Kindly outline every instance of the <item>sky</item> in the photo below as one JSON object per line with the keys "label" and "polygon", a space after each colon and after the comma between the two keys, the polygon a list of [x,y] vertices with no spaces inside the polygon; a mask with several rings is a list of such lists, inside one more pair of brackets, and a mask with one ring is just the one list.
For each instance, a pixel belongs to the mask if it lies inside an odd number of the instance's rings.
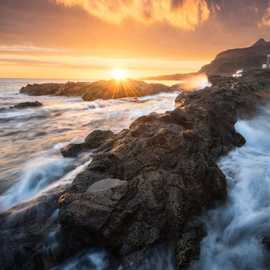
{"label": "sky", "polygon": [[216,54],[225,49],[248,46],[256,42],[260,38],[270,39],[270,0],[0,0],[0,78],[37,78],[91,80],[107,78],[113,69],[123,69],[127,71],[130,77],[138,77],[164,74],[183,73],[197,71],[202,66],[214,58]]}

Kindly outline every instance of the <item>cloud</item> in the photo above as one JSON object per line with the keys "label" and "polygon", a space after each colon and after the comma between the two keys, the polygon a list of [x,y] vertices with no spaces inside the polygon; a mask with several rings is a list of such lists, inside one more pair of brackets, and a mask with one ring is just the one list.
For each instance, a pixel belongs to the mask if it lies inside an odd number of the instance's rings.
{"label": "cloud", "polygon": [[202,23],[208,20],[211,12],[207,0],[105,0],[55,0],[57,4],[62,4],[68,7],[78,6],[86,10],[90,14],[103,20],[115,23],[120,23],[124,20],[130,18],[143,23],[148,24],[159,22],[165,22],[175,27],[186,30],[193,30]]}
{"label": "cloud", "polygon": [[263,16],[261,20],[258,25],[258,26],[262,27],[263,26],[268,26],[269,28],[270,24],[270,8],[269,6],[266,10],[266,11]]}

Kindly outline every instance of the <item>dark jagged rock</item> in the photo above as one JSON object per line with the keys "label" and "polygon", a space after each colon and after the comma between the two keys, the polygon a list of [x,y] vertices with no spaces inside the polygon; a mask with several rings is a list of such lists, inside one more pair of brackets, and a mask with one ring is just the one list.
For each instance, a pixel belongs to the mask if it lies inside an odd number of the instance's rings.
{"label": "dark jagged rock", "polygon": [[[48,269],[52,266],[94,244],[105,248],[116,258],[137,264],[141,258],[141,254],[159,244],[169,245],[174,250],[178,269],[185,269],[191,260],[197,257],[199,250],[199,243],[204,234],[200,224],[194,224],[194,219],[205,210],[226,198],[226,184],[225,177],[215,162],[234,147],[243,145],[246,141],[233,127],[239,117],[252,117],[256,111],[256,106],[270,97],[267,89],[269,74],[259,71],[255,74],[246,74],[241,79],[210,77],[213,86],[200,91],[180,94],[176,100],[177,107],[174,111],[161,114],[152,114],[139,118],[131,124],[130,128],[112,136],[108,133],[108,139],[99,144],[92,161],[85,170],[76,177],[71,185],[51,198],[43,198],[30,212],[20,211],[14,222],[10,217],[15,212],[11,210],[1,215],[0,236],[1,241],[0,254],[6,259],[2,261],[1,269]],[[51,229],[55,229],[60,221],[61,236],[56,249],[49,247],[49,253],[44,241]],[[53,227],[47,225],[53,209],[60,208],[59,217]],[[14,240],[6,232],[19,232]],[[255,79],[260,76],[260,83]],[[92,135],[87,139],[96,137]]]}
{"label": "dark jagged rock", "polygon": [[42,95],[74,96],[81,96],[84,100],[88,101],[92,101],[98,99],[109,99],[129,97],[136,97],[156,94],[162,92],[166,92],[175,91],[179,90],[171,87],[166,86],[162,84],[152,83],[151,84],[140,81],[128,79],[129,80],[117,81],[118,80],[99,81],[91,83],[89,82],[77,82],[79,83],[71,82],[66,83],[34,84],[29,84],[21,89],[20,92],[26,94],[37,96]]}
{"label": "dark jagged rock", "polygon": [[22,102],[9,107],[6,107],[0,108],[0,112],[6,112],[7,110],[20,109],[34,108],[43,106],[43,104],[38,101],[31,102],[27,101],[29,102]]}
{"label": "dark jagged rock", "polygon": [[[86,231],[91,241],[93,236],[99,244],[104,246],[120,256],[124,256],[161,242],[174,242],[178,247],[177,252],[179,258],[183,257],[179,248],[184,240],[183,235],[185,226],[195,217],[218,200],[223,200],[226,196],[226,186],[224,176],[216,164],[216,160],[234,147],[243,145],[245,141],[243,137],[235,131],[234,125],[238,117],[250,117],[255,111],[264,89],[254,87],[236,79],[224,79],[220,83],[200,91],[180,94],[176,100],[177,107],[174,111],[159,115],[154,113],[140,118],[133,123],[128,130],[114,138],[111,148],[104,153],[96,155],[91,163],[85,171],[76,177],[70,190],[62,196],[60,211],[60,221],[66,234],[71,234],[77,239],[86,239],[85,235],[76,232]],[[116,179],[126,184],[113,187],[108,185],[108,189],[99,193],[91,192],[91,186],[100,181],[104,184],[111,179]],[[188,259],[179,259],[177,263],[186,265]],[[196,237],[188,237],[192,243]]]}
{"label": "dark jagged rock", "polygon": [[64,157],[74,157],[78,156],[81,152],[89,150],[97,149],[102,146],[103,148],[110,147],[111,145],[114,134],[112,131],[108,130],[95,130],[89,134],[85,139],[86,140],[82,143],[73,143],[69,144],[61,149],[61,152]]}
{"label": "dark jagged rock", "polygon": [[182,269],[189,269],[190,263],[192,261],[199,259],[200,253],[200,245],[202,240],[206,235],[205,229],[201,222],[196,221],[188,225],[184,230],[179,240],[177,241],[175,250],[176,258],[176,263],[179,267],[177,268]]}
{"label": "dark jagged rock", "polygon": [[73,144],[69,144],[61,149],[61,153],[63,156],[64,157],[75,157],[77,156],[85,149],[84,144],[77,144],[71,143]]}
{"label": "dark jagged rock", "polygon": [[11,108],[17,109],[21,109],[35,107],[41,107],[42,105],[43,104],[38,101],[33,101],[35,102],[25,102],[19,103],[15,105],[12,107]]}
{"label": "dark jagged rock", "polygon": [[86,138],[85,141],[85,146],[86,144],[87,148],[92,149],[100,147],[101,145],[106,143],[108,140],[113,138],[114,134],[112,131],[108,130],[95,130],[89,134]]}
{"label": "dark jagged rock", "polygon": [[250,70],[261,68],[263,64],[265,64],[267,60],[267,56],[270,51],[270,42],[267,42],[263,39],[261,39],[251,46],[246,48],[234,49],[229,50],[219,53],[213,61],[209,64],[201,68],[200,72],[204,72],[210,75],[227,75],[231,76],[233,74],[238,70],[243,69],[247,71]]}

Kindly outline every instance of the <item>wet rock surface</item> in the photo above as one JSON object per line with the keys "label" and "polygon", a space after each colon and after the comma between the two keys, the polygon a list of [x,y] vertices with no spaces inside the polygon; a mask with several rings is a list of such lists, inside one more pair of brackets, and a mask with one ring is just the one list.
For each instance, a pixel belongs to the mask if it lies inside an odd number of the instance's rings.
{"label": "wet rock surface", "polygon": [[[184,228],[192,219],[218,200],[223,200],[226,196],[226,186],[224,176],[217,166],[216,161],[219,157],[227,153],[234,147],[239,147],[245,143],[244,138],[234,130],[234,125],[238,117],[250,117],[256,112],[256,106],[261,99],[262,88],[256,89],[252,83],[248,84],[236,79],[223,79],[212,87],[197,92],[180,94],[176,100],[177,107],[174,111],[159,115],[155,114],[139,118],[131,125],[129,130],[124,131],[114,138],[111,148],[106,151],[95,156],[88,168],[75,179],[66,199],[64,193],[60,211],[60,221],[66,233],[76,235],[76,230],[87,230],[89,235],[95,235],[97,242],[121,256],[125,256],[131,253],[159,242],[174,241],[181,238]],[[100,215],[97,209],[104,204],[98,197],[89,197],[87,189],[97,182],[108,178],[115,178],[127,182],[127,187],[119,197],[119,191],[115,191],[115,203],[108,208],[111,214],[97,224]],[[77,215],[81,207],[88,210],[83,214]],[[93,220],[88,217],[98,215]]]}
{"label": "wet rock surface", "polygon": [[85,150],[84,144],[82,143],[71,143],[73,144],[69,144],[61,149],[61,153],[63,156],[64,157],[76,157],[84,150]]}
{"label": "wet rock surface", "polygon": [[85,139],[86,140],[82,143],[73,143],[69,144],[61,149],[61,154],[65,157],[74,157],[78,156],[81,152],[86,151],[92,150],[96,149],[96,151],[102,150],[103,149],[98,149],[99,147],[106,148],[111,147],[111,144],[113,140],[114,134],[112,131],[108,130],[95,130],[89,134]]}
{"label": "wet rock surface", "polygon": [[[49,269],[49,265],[54,265],[73,254],[93,245],[106,248],[113,257],[137,264],[142,257],[135,254],[141,254],[158,244],[168,244],[175,251],[175,259],[178,269],[186,269],[190,261],[198,255],[200,241],[205,234],[200,224],[193,221],[205,210],[226,199],[226,178],[216,164],[218,158],[245,143],[245,139],[233,129],[238,117],[252,117],[256,112],[256,107],[268,98],[268,73],[260,73],[260,82],[256,79],[258,75],[247,74],[241,79],[216,77],[210,78],[213,86],[196,92],[182,93],[176,98],[176,110],[162,114],[152,114],[139,118],[131,124],[130,128],[117,134],[99,132],[91,133],[84,143],[96,149],[93,160],[86,169],[77,176],[69,187],[54,196],[52,207],[45,206],[44,219],[36,215],[34,220],[23,212],[15,218],[16,222],[11,222],[10,212],[1,214],[1,227],[0,238],[5,244],[0,247],[0,253],[7,259],[2,262],[1,269]],[[53,228],[60,227],[62,241],[58,242],[58,251],[51,250],[49,258],[42,252],[31,252],[44,249],[44,238],[49,230],[46,224],[51,212],[46,215],[46,209],[59,209],[59,214]],[[4,233],[12,230],[24,236],[16,241]],[[27,254],[24,250],[30,250]],[[35,258],[30,254],[36,254]],[[26,265],[34,265],[32,268]]]}
{"label": "wet rock surface", "polygon": [[128,79],[121,81],[113,80],[90,82],[77,82],[57,83],[35,84],[29,84],[21,89],[20,92],[26,94],[36,96],[48,95],[67,96],[79,96],[83,98],[83,100],[92,101],[98,99],[111,99],[129,97],[136,97],[148,95],[152,95],[163,92],[167,92],[178,91],[177,87],[169,87],[162,84],[154,83],[146,83],[142,81]]}

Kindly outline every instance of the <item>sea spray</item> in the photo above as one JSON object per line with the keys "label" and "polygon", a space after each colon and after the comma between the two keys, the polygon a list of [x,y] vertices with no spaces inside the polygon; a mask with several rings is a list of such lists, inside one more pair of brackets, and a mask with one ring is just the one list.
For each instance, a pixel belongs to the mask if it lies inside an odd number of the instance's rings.
{"label": "sea spray", "polygon": [[0,211],[5,210],[17,204],[25,201],[30,199],[40,191],[46,187],[51,183],[55,181],[65,174],[66,172],[72,168],[72,160],[64,158],[59,155],[49,156],[42,155],[42,156],[36,158],[27,162],[21,177],[18,183],[14,185],[1,196],[0,197]]}
{"label": "sea spray", "polygon": [[228,200],[225,206],[223,206],[209,212],[204,219],[208,236],[202,242],[200,260],[194,263],[191,269],[202,270],[265,270],[270,264],[269,259],[269,255],[262,243],[263,237],[270,233],[270,146],[269,136],[270,130],[269,120],[270,114],[269,110],[265,107],[255,119],[247,121],[237,121],[236,130],[246,138],[246,145],[233,151],[228,155],[219,161],[219,165],[226,176],[228,187]]}
{"label": "sea spray", "polygon": [[174,257],[172,252],[169,249],[162,246],[157,246],[144,253],[144,257],[145,256],[139,264],[135,264],[131,262],[122,264],[113,259],[109,257],[108,253],[104,250],[96,248],[90,248],[76,255],[62,264],[49,270],[176,270]]}
{"label": "sea spray", "polygon": [[80,253],[65,263],[59,266],[53,268],[50,270],[103,270],[108,269],[107,267],[108,265],[107,256],[104,250],[96,249],[93,248]]}
{"label": "sea spray", "polygon": [[59,179],[59,180],[50,184],[45,188],[39,192],[36,196],[41,196],[60,187],[64,187],[67,185],[71,184],[72,182],[78,174],[86,169],[90,163],[91,163],[92,159],[91,157],[88,157],[87,161],[86,161],[82,164],[78,166]]}
{"label": "sea spray", "polygon": [[69,97],[47,96],[32,97],[18,93],[19,89],[27,83],[36,83],[41,81],[9,80],[0,80],[0,108],[13,106],[21,102],[30,101],[39,101],[44,105],[40,108],[16,110],[5,110],[0,113],[0,143],[3,147],[1,149],[0,172],[0,195],[21,179],[21,173],[24,169],[25,161],[34,159],[44,151],[50,150],[53,146],[61,142],[69,142],[75,139],[84,139],[89,133],[95,129],[110,129],[116,133],[128,127],[132,121],[141,116],[154,112],[162,112],[171,110],[175,107],[174,100],[178,93],[163,93],[151,96],[137,98],[130,98],[110,100],[98,100],[91,102],[85,102],[80,98]]}

